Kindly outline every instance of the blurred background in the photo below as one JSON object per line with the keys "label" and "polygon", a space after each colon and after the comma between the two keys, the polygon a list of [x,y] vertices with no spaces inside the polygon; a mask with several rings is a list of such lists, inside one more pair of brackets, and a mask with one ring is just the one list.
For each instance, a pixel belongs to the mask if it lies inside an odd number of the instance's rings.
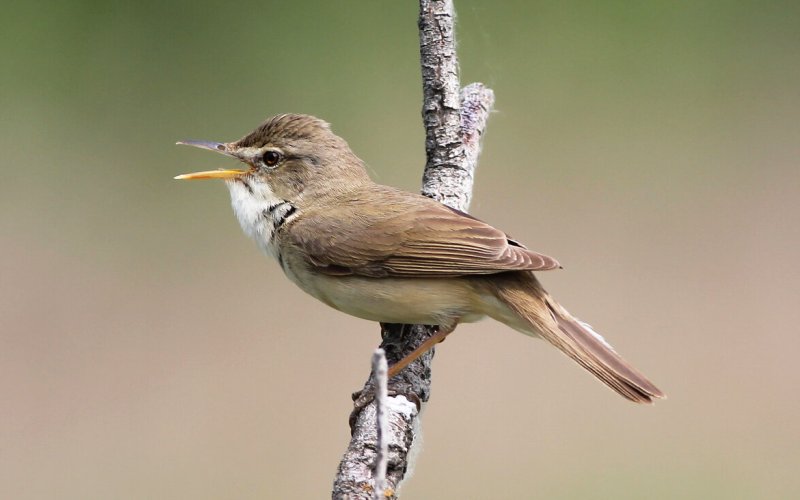
{"label": "blurred background", "polygon": [[[349,435],[350,392],[362,386],[379,333],[377,325],[332,311],[299,291],[240,232],[221,182],[173,182],[179,172],[234,166],[222,157],[173,145],[177,139],[235,140],[277,112],[305,112],[328,119],[383,183],[418,191],[424,159],[416,2],[63,2],[33,1],[10,4],[0,20],[0,138],[3,177],[0,194],[0,497],[18,499],[326,498]],[[461,327],[437,352],[432,399],[423,416],[424,445],[403,498],[761,499],[800,498],[800,371],[797,366],[800,284],[800,3],[741,1],[667,2],[457,2],[462,82],[482,81],[494,89],[498,100],[487,130],[471,211],[539,251],[557,257],[566,269],[541,276],[545,284],[573,313],[590,322],[670,395],[653,407],[639,407],[622,400],[551,348],[490,321]]]}

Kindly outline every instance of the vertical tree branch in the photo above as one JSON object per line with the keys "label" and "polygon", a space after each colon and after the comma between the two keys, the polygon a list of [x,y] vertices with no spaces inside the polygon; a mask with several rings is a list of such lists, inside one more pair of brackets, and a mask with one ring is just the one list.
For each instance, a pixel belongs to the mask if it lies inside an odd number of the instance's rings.
{"label": "vertical tree branch", "polygon": [[462,210],[468,206],[471,193],[471,183],[463,180],[473,177],[467,164],[461,132],[459,67],[456,52],[454,26],[454,13],[452,1],[420,1],[419,30],[423,94],[422,116],[426,132],[426,148],[427,162],[423,176],[423,194]]}
{"label": "vertical tree branch", "polygon": [[[480,142],[494,99],[493,92],[478,82],[461,89],[459,80],[454,29],[454,12],[452,0],[420,0],[419,30],[423,91],[422,114],[426,132],[426,146],[427,163],[424,171],[422,193],[459,210],[466,211],[470,201],[475,170],[480,150]],[[414,446],[417,441],[421,406],[429,400],[431,383],[431,364],[434,352],[433,348],[390,380],[387,402],[387,415],[389,423],[387,468],[385,498],[396,498],[398,488],[413,467]],[[375,490],[374,467],[377,457],[376,405],[372,398],[375,393],[372,375],[366,382],[363,390],[355,394],[356,408],[351,416],[351,441],[339,466],[332,494],[333,499],[369,499]],[[381,324],[382,347],[390,364],[396,363],[434,333],[434,326]]]}

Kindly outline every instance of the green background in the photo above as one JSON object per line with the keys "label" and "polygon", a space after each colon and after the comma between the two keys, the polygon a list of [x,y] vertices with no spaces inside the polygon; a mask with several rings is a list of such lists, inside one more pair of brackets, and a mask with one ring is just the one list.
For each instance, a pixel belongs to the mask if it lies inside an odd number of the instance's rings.
{"label": "green background", "polygon": [[[8,2],[0,19],[0,159],[0,497],[18,499],[327,498],[335,468],[348,440],[349,394],[362,385],[379,332],[376,325],[337,313],[301,293],[240,232],[220,182],[173,182],[172,175],[194,170],[234,166],[228,159],[173,145],[177,139],[235,140],[276,112],[305,112],[325,118],[367,163],[377,181],[417,191],[424,161],[416,2]],[[622,400],[547,346],[490,321],[461,327],[437,352],[432,400],[423,416],[425,443],[403,498],[767,499],[800,497],[800,371],[797,366],[800,282],[800,3],[741,1],[655,2],[486,2],[458,1],[462,82],[480,80],[496,90],[497,104],[488,126],[471,211],[534,249],[558,258],[566,269],[541,276],[545,284],[573,313],[590,322],[671,396],[653,407],[638,407]]]}

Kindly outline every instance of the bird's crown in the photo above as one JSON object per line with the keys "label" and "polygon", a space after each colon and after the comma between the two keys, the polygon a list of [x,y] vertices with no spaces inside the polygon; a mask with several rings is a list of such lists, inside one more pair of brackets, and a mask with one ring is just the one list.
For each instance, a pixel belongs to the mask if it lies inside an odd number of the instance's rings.
{"label": "bird's crown", "polygon": [[312,142],[318,144],[338,139],[332,132],[328,123],[311,115],[299,114],[281,114],[270,118],[236,143],[238,147],[252,147],[259,148],[269,143],[300,140]]}

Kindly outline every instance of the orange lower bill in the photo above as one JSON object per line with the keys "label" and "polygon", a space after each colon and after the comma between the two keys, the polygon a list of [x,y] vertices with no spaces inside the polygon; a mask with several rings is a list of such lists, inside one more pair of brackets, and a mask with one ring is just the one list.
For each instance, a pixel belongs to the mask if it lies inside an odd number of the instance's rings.
{"label": "orange lower bill", "polygon": [[210,179],[229,179],[237,177],[245,173],[243,170],[225,170],[221,169],[219,170],[206,171],[184,174],[182,174],[174,177],[174,179],[179,180]]}

